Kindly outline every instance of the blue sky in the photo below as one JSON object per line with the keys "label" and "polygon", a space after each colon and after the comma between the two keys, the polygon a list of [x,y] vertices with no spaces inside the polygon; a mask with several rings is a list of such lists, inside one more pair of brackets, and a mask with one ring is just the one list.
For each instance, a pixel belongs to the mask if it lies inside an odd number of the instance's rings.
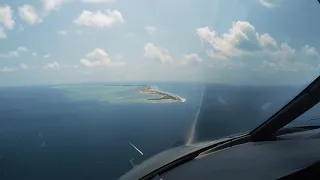
{"label": "blue sky", "polygon": [[0,5],[0,85],[50,84],[55,83],[84,82],[145,81],[183,81],[212,82],[234,84],[297,84],[310,82],[319,75],[320,69],[319,65],[320,59],[319,53],[320,45],[319,33],[320,5],[317,0],[303,1],[277,0],[163,0],[159,1],[141,0],[21,0],[17,1],[3,0]]}

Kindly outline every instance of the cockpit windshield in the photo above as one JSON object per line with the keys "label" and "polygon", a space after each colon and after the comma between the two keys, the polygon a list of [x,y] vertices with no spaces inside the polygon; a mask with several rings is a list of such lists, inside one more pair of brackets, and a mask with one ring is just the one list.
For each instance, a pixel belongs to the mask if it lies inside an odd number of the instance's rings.
{"label": "cockpit windshield", "polygon": [[[320,44],[319,33],[320,5],[317,0],[302,1],[268,0],[163,0],[159,1],[137,0],[21,0],[17,1],[4,0],[0,1],[0,179],[69,179],[116,179],[124,173],[154,155],[165,150],[182,145],[191,148],[192,144],[210,141],[240,133],[249,132],[271,117],[320,75]],[[319,124],[320,110],[318,105],[289,125],[314,123]]]}

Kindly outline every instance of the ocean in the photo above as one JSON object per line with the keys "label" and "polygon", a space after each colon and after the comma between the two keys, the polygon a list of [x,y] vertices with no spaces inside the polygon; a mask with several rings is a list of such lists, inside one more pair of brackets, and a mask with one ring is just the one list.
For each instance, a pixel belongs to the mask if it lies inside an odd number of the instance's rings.
{"label": "ocean", "polygon": [[[122,87],[126,83],[110,84],[86,84],[55,86],[40,86],[4,87],[0,88],[0,180],[57,180],[95,180],[116,179],[133,167],[128,160],[134,159],[133,163],[137,164],[158,153],[169,148],[184,144],[191,138],[190,131],[195,124],[192,142],[212,140],[225,136],[251,130],[278,110],[300,91],[304,87],[285,87],[265,86],[261,87],[247,86],[237,86],[213,84],[167,83],[156,83],[148,82],[149,85],[157,86],[161,90],[175,94],[187,99],[185,103],[177,102],[167,103],[142,101],[144,97],[137,97],[138,88],[132,84]],[[142,155],[131,147],[129,141],[142,151]]]}

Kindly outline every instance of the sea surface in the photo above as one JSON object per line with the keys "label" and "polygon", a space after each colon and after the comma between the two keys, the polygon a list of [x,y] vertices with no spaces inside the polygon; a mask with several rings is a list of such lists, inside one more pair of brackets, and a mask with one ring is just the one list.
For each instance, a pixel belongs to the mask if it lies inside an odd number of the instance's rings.
{"label": "sea surface", "polygon": [[[211,140],[245,131],[250,131],[277,111],[299,92],[303,87],[236,86],[213,84],[159,83],[148,82],[148,85],[156,86],[161,90],[186,98],[187,102],[147,102],[147,96],[139,94],[139,87],[134,84],[119,83],[115,84],[91,84],[9,87],[0,87],[0,180],[95,180],[116,179],[133,167],[128,160],[134,159],[133,162],[137,165],[148,158],[166,149],[188,143]],[[142,151],[143,156],[131,146],[129,141]]]}

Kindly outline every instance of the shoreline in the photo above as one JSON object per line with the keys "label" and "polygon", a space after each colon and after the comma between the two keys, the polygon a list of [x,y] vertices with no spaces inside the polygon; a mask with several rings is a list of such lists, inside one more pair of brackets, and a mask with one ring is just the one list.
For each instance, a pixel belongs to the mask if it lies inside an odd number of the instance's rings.
{"label": "shoreline", "polygon": [[186,99],[176,95],[166,92],[156,89],[150,86],[147,86],[143,87],[140,91],[141,94],[156,94],[162,96],[158,98],[156,98],[146,99],[149,100],[156,100],[154,101],[163,100],[170,100],[180,102],[186,102]]}

